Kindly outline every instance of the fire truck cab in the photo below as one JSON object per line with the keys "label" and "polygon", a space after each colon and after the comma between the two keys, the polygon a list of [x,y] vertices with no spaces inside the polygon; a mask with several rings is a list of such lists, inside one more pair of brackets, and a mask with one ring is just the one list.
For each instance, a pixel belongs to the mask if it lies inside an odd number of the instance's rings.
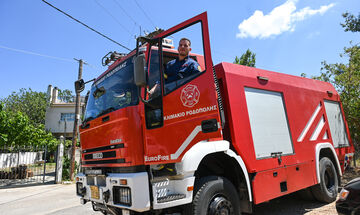
{"label": "fire truck cab", "polygon": [[[137,49],[117,60],[93,83],[87,103],[84,121],[80,128],[82,155],[82,170],[76,177],[76,191],[82,203],[92,202],[94,210],[112,214],[162,213],[178,212],[184,214],[239,214],[243,212],[251,212],[254,205],[300,190],[307,192],[320,201],[330,202],[335,200],[341,175],[354,152],[339,96],[331,84],[319,81],[228,63],[212,64],[207,18],[205,12],[170,29],[137,39]],[[167,38],[172,38],[176,41],[183,37],[191,38],[193,51],[189,57],[197,61],[201,69],[198,73],[172,82],[166,82],[166,64],[177,56],[177,51],[167,44]],[[156,85],[161,86],[155,95],[148,92]]]}

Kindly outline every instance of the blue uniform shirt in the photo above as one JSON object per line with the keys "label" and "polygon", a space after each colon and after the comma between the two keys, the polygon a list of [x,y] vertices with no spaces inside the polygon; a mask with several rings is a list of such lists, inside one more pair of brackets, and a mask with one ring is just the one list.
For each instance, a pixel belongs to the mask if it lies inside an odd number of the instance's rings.
{"label": "blue uniform shirt", "polygon": [[200,71],[200,67],[198,63],[194,60],[191,58],[187,57],[183,60],[175,59],[171,61],[168,62],[166,68],[166,73],[167,77],[166,82],[167,83],[178,80],[196,73]]}

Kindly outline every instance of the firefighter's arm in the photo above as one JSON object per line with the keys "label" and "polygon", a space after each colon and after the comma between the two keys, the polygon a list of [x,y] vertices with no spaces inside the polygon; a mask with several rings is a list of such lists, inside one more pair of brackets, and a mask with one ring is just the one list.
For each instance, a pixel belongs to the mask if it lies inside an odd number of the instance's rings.
{"label": "firefighter's arm", "polygon": [[158,83],[157,83],[149,90],[148,91],[150,97],[151,97],[155,96],[158,91],[159,93],[160,88],[160,84]]}
{"label": "firefighter's arm", "polygon": [[193,71],[196,72],[202,72],[202,70],[199,64],[195,61],[192,66],[193,66]]}

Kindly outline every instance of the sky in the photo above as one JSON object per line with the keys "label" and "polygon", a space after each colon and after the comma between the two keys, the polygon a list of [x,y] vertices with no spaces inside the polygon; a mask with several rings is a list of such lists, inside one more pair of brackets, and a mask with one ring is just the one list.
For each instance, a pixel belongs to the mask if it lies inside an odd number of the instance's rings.
{"label": "sky", "polygon": [[[339,0],[335,1],[325,0],[245,0],[219,1],[199,0],[195,1],[135,0],[64,0],[60,1],[46,0],[50,3],[93,28],[130,49],[135,48],[135,36],[153,31],[156,27],[167,29],[179,23],[206,11],[208,15],[211,50],[214,64],[222,62],[233,62],[236,56],[241,56],[248,48],[256,54],[256,67],[263,69],[299,76],[304,72],[308,76],[319,75],[321,70],[321,61],[330,63],[344,62],[348,60],[339,56],[352,40],[354,45],[360,42],[360,33],[344,32],[340,24],[345,22],[341,14],[347,11],[355,15],[360,14],[360,0]],[[88,29],[39,0],[0,0],[0,100],[22,88],[30,88],[34,91],[46,92],[48,85],[74,91],[74,83],[78,75],[78,62],[74,59],[82,59],[88,64],[83,67],[83,77],[85,81],[95,78],[107,69],[101,65],[101,58],[111,51],[126,53],[127,50]]]}

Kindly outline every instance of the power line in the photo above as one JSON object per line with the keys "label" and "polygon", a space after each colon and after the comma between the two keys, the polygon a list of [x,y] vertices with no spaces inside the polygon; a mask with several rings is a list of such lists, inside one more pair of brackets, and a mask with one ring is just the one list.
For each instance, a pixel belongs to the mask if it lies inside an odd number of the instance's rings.
{"label": "power line", "polygon": [[[0,48],[8,50],[22,53],[32,55],[44,57],[53,59],[58,60],[70,62],[74,63],[74,60],[65,58],[58,57],[42,54],[30,51],[19,49],[12,48],[0,45]],[[84,64],[90,67],[95,69],[96,68],[100,68],[92,65],[88,63]]]}
{"label": "power line", "polygon": [[140,25],[136,23],[136,22],[126,11],[121,5],[122,4],[120,4],[115,0],[113,0],[124,13],[126,15],[134,22],[134,25],[140,26]]}
{"label": "power line", "polygon": [[123,25],[121,23],[117,18],[113,15],[102,5],[96,0],[94,0],[98,5],[99,6],[110,16],[125,30],[132,36],[131,32]]}
{"label": "power line", "polygon": [[45,3],[62,13],[70,18],[86,27],[102,36],[107,39],[117,44],[125,49],[128,49],[126,50],[130,51],[132,50],[128,48],[112,39],[105,35],[94,29],[82,22],[68,14],[61,10],[49,3],[44,0],[41,0]]}
{"label": "power line", "polygon": [[136,5],[138,6],[147,18],[151,23],[152,24],[155,29],[156,27],[155,25],[150,18],[146,13],[142,7],[141,7],[137,1],[138,0],[135,0]]}
{"label": "power line", "polygon": [[[127,43],[128,46],[129,44],[131,40],[131,39],[135,39],[136,41],[136,35],[134,35],[134,38],[130,37]],[[132,32],[134,32],[134,28],[137,26],[134,25],[131,31]],[[141,35],[140,34],[140,36],[141,36]]]}
{"label": "power line", "polygon": [[70,62],[74,62],[73,60],[69,59],[63,58],[52,56],[41,54],[37,53],[24,50],[12,48],[0,45],[0,48],[9,50],[17,52],[19,52],[27,54],[39,56],[43,57],[50,58],[58,60],[66,61]]}

